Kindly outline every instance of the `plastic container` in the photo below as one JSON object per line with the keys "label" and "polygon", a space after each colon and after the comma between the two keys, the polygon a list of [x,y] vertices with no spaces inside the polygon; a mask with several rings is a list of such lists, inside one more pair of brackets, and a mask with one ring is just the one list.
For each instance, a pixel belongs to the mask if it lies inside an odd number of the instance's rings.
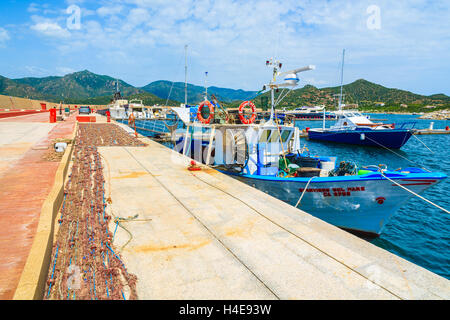
{"label": "plastic container", "polygon": [[322,170],[329,171],[334,170],[335,166],[335,163],[331,161],[326,162],[322,161],[321,164]]}

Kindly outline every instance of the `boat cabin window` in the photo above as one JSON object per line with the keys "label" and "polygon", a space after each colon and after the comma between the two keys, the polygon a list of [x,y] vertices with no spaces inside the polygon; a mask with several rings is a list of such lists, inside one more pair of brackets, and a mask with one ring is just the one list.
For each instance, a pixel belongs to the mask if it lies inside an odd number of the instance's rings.
{"label": "boat cabin window", "polygon": [[259,140],[260,143],[263,143],[268,142],[269,137],[271,132],[270,130],[264,130],[261,135],[260,139]]}
{"label": "boat cabin window", "polygon": [[[271,143],[275,143],[280,142],[280,134],[277,128],[273,130],[264,130],[259,140],[260,143],[264,143],[268,142]],[[283,130],[281,133],[281,139],[283,143],[288,141],[289,140],[291,136],[292,130]]]}
{"label": "boat cabin window", "polygon": [[278,130],[273,130],[271,137],[270,135],[270,141],[268,141],[272,143],[276,142],[279,142],[280,140],[280,136]]}
{"label": "boat cabin window", "polygon": [[282,141],[283,143],[289,140],[292,131],[290,130],[285,130],[283,131],[282,132],[282,136],[281,134]]}
{"label": "boat cabin window", "polygon": [[355,116],[360,117],[362,117],[362,114],[360,113],[355,113]]}

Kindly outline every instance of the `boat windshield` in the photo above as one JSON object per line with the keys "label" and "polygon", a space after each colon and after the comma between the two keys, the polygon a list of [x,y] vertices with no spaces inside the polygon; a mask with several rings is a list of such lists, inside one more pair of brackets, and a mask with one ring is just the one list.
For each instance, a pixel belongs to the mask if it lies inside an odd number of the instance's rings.
{"label": "boat windshield", "polygon": [[259,140],[260,143],[263,143],[268,142],[269,137],[271,132],[270,130],[264,130],[261,135],[260,139]]}
{"label": "boat windshield", "polygon": [[[278,130],[276,129],[272,129],[274,130],[263,130],[263,131],[259,139],[260,144],[261,143],[267,143],[267,142],[271,143],[275,143],[280,142],[280,134]],[[281,141],[284,143],[288,141],[291,136],[292,130],[282,130],[281,133]]]}
{"label": "boat windshield", "polygon": [[270,141],[268,141],[272,143],[276,142],[279,142],[280,140],[280,136],[278,131],[277,130],[273,130],[271,137],[270,135]]}
{"label": "boat windshield", "polygon": [[292,131],[290,130],[285,130],[283,131],[281,136],[282,140],[283,143],[289,140]]}

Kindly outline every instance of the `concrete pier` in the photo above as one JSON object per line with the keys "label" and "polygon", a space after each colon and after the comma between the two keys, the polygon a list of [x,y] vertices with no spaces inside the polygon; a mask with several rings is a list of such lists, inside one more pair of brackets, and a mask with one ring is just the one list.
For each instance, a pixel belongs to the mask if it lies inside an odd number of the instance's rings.
{"label": "concrete pier", "polygon": [[[124,222],[117,228],[114,244],[119,248],[124,246],[121,253],[128,270],[138,277],[137,287],[139,299],[450,299],[450,285],[449,281],[314,217],[268,195],[207,167],[198,173],[186,170],[190,159],[148,139],[149,146],[144,148],[128,147],[99,147],[111,175],[106,178],[112,202],[108,208],[116,216],[124,218],[137,215],[137,219]],[[117,226],[111,221],[110,229]]]}
{"label": "concrete pier", "polygon": [[75,122],[73,116],[63,123],[49,124],[49,113],[44,114],[36,114],[0,120],[0,299],[12,299],[31,248],[40,216],[41,208],[53,185],[59,162],[45,160],[44,156],[52,147],[52,140],[58,138],[70,138],[75,126]]}
{"label": "concrete pier", "polygon": [[[109,223],[109,229],[114,235],[112,242],[129,272],[137,276],[137,294],[139,299],[369,299],[450,299],[450,281],[367,242],[226,175],[207,167],[195,172],[186,170],[191,160],[147,138],[140,138],[148,145],[144,147],[98,147],[102,158],[106,192],[105,197],[112,200],[105,210],[113,217]],[[56,216],[51,223],[39,216],[40,207],[51,198],[49,194],[58,164],[42,162],[41,158],[51,139],[73,136],[75,114],[68,121],[56,124],[34,122],[29,117],[26,125],[0,121],[1,142],[0,175],[0,299],[34,299],[40,292],[29,292],[29,288],[40,288],[32,283],[33,278],[45,283],[47,276],[45,272],[33,270],[42,257],[36,256],[43,247],[52,248],[54,236],[36,236],[36,224],[45,232],[46,224],[53,225],[60,216]],[[94,126],[106,121],[105,117],[97,116],[97,123],[88,124]],[[132,136],[135,131],[123,125],[118,124]],[[18,142],[25,143],[14,151],[9,149]],[[42,261],[42,270],[48,270],[49,261]],[[48,243],[36,244],[36,239],[50,239]],[[69,154],[64,157],[68,167],[71,158]],[[60,208],[61,200],[55,200],[55,208]]]}

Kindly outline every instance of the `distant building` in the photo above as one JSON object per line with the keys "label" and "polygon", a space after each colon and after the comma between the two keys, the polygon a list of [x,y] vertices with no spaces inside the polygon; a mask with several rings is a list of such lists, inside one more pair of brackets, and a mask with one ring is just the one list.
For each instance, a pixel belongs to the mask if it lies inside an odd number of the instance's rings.
{"label": "distant building", "polygon": [[375,106],[380,107],[386,106],[385,105],[385,103],[381,102],[375,102]]}
{"label": "distant building", "polygon": [[427,109],[434,109],[437,107],[435,106],[428,105],[424,107]]}
{"label": "distant building", "polygon": [[405,108],[409,107],[408,106],[407,104],[401,104],[400,107]]}

